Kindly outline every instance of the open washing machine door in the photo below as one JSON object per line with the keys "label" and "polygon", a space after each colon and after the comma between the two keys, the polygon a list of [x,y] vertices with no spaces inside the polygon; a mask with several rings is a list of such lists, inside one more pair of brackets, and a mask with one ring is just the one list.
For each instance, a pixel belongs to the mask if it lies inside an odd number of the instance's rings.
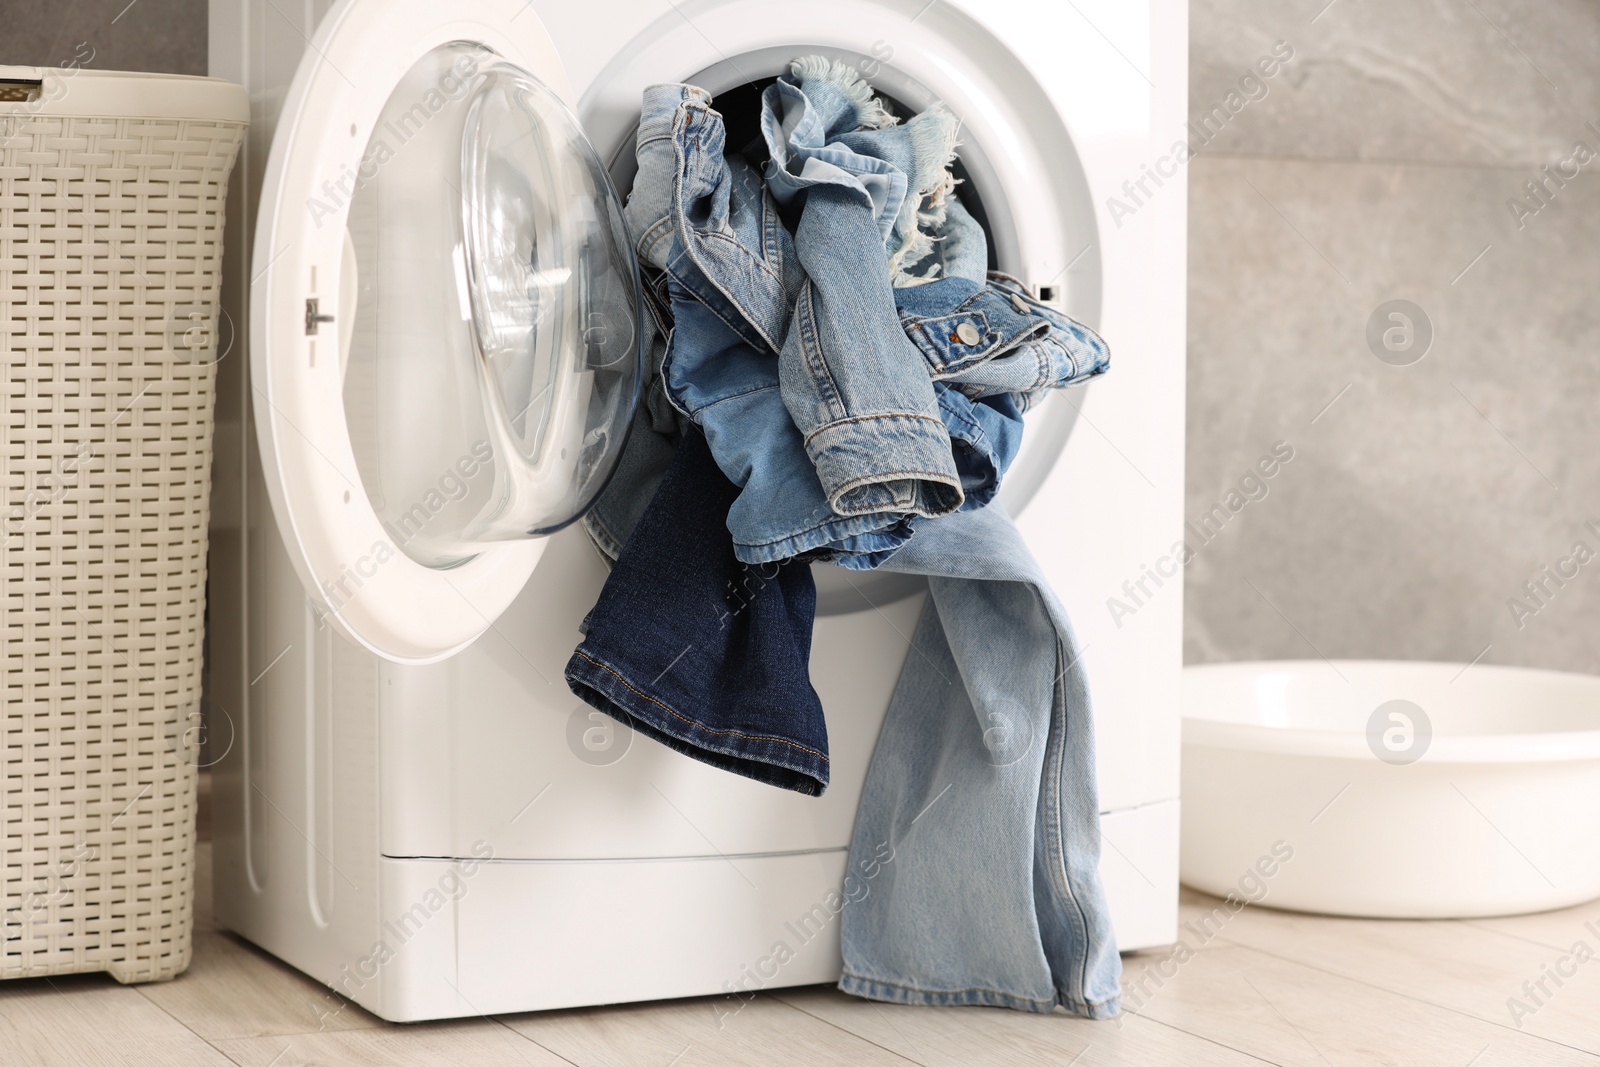
{"label": "open washing machine door", "polygon": [[564,74],[555,49],[531,12],[511,20],[506,3],[348,0],[324,20],[292,83],[267,164],[255,245],[251,310],[253,410],[266,484],[285,544],[318,616],[365,648],[395,662],[424,663],[451,656],[489,629],[526,584],[542,554],[545,536],[579,518],[604,488],[622,450],[642,376],[638,275],[615,189],[564,97]]}

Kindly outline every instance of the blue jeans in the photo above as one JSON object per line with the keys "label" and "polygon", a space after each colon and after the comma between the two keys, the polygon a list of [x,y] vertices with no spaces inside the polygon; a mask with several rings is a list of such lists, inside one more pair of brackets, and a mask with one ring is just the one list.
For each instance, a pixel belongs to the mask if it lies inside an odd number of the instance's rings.
{"label": "blue jeans", "polygon": [[[784,108],[771,110],[786,153],[826,181],[805,187],[805,211],[841,224],[800,229],[818,250],[817,269],[782,223],[772,193],[740,158],[724,155],[721,122],[702,91],[678,85],[649,91],[639,138],[640,176],[627,215],[643,261],[654,269],[672,346],[659,361],[663,394],[697,423],[674,453],[672,412],[643,411],[617,477],[590,519],[598,542],[619,560],[567,675],[584,699],[690,756],[781,786],[818,793],[827,783],[824,722],[804,670],[809,648],[808,570],[792,563],[765,580],[773,563],[796,555],[929,575],[931,594],[872,759],[852,844],[851,869],[878,869],[869,894],[844,914],[845,991],[909,1003],[977,1003],[1105,1017],[1117,1011],[1120,967],[1098,877],[1098,812],[1087,685],[1067,620],[1010,520],[991,500],[1020,442],[1023,412],[1039,391],[1103,373],[1108,357],[1099,337],[1037,301],[1014,279],[983,273],[982,231],[948,195],[939,220],[945,239],[928,246],[902,224],[891,171],[918,171],[916,139],[881,140],[884,168],[856,161],[884,129],[858,82],[827,65],[799,62]],[[895,285],[857,297],[849,275],[876,275],[829,242],[842,233],[852,249],[870,234]],[[928,412],[939,425],[939,471],[896,470],[921,443]],[[956,511],[935,519],[915,501],[952,489]],[[825,131],[819,141],[786,119],[804,104]],[[884,508],[843,515],[832,504],[879,494]],[[844,324],[857,322],[885,350],[862,353]],[[711,588],[744,590],[737,613],[712,603]],[[641,520],[637,501],[671,467]],[[887,432],[900,415],[913,416],[904,441]],[[836,405],[871,417],[830,421]],[[878,864],[882,843],[892,843],[894,862]],[[853,364],[834,382],[832,357]],[[811,445],[827,427],[821,464]],[[752,580],[734,561],[763,565]],[[857,362],[893,379],[877,382]]]}
{"label": "blue jeans", "polygon": [[868,770],[851,846],[851,869],[872,859],[887,841],[895,856],[874,879],[866,897],[843,910],[841,990],[869,998],[903,1003],[989,1005],[1045,1012],[1060,1004],[1076,1015],[1106,1019],[1119,1011],[1121,967],[1098,873],[1099,825],[1091,711],[1086,676],[1069,622],[1015,527],[999,504],[930,523],[882,569],[929,576],[930,593]]}
{"label": "blue jeans", "polygon": [[584,638],[564,669],[569,688],[587,703],[673,749],[714,766],[780,787],[819,796],[830,778],[824,709],[809,680],[808,665],[815,612],[815,589],[808,564],[797,562],[750,567],[735,560],[724,516],[737,491],[715,465],[702,435],[693,427],[686,432],[643,516],[629,533],[595,605],[583,623]]}

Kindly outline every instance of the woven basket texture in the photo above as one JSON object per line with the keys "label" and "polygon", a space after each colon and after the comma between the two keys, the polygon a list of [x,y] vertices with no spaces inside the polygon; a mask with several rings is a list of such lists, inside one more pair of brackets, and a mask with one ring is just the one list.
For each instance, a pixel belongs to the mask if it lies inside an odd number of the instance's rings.
{"label": "woven basket texture", "polygon": [[123,983],[171,978],[189,964],[213,400],[225,195],[244,127],[236,123],[0,113],[0,327],[4,351],[3,508],[4,771],[3,779],[4,927],[3,978],[104,970]]}

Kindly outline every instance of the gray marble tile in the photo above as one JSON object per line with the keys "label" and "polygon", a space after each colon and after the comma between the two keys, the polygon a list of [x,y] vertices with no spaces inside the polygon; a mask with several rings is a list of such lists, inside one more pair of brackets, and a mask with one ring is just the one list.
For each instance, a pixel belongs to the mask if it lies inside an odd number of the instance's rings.
{"label": "gray marble tile", "polygon": [[[1580,538],[1600,555],[1600,537],[1582,525],[1600,518],[1600,451],[1594,412],[1600,393],[1600,306],[1592,299],[1600,284],[1600,176],[1584,172],[1520,228],[1505,204],[1526,174],[1519,169],[1202,158],[1190,172],[1188,516],[1195,521],[1221,502],[1277,440],[1290,442],[1296,455],[1205,544],[1186,571],[1186,657],[1190,662],[1316,656],[1470,660],[1489,644],[1483,661],[1600,671],[1600,557],[1517,618],[1506,603],[1543,564],[1555,565]],[[1368,346],[1367,323],[1380,303],[1405,298],[1422,308],[1435,333],[1425,357],[1406,367],[1382,362]]]}
{"label": "gray marble tile", "polygon": [[101,70],[127,70],[202,75],[207,73],[207,0],[68,0],[0,0],[0,65],[56,66],[76,58],[82,65]]}
{"label": "gray marble tile", "polygon": [[1191,5],[1190,114],[1196,118],[1225,103],[1255,62],[1283,40],[1294,56],[1275,77],[1248,84],[1235,100],[1238,109],[1204,149],[1211,154],[1479,163],[1544,162],[1564,157],[1578,137],[1599,148],[1600,140],[1583,126],[1600,115],[1600,7],[1588,0],[1558,0],[1531,6],[1504,0],[1409,0],[1401,3],[1355,0],[1195,0]]}

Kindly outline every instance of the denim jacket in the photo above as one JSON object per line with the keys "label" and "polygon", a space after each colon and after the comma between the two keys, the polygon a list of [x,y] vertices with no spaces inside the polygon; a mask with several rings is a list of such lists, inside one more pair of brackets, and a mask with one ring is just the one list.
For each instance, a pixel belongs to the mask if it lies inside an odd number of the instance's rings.
{"label": "denim jacket", "polygon": [[[901,546],[923,520],[989,502],[1020,443],[1021,415],[1036,392],[1101,373],[1106,367],[1106,348],[1092,333],[1037,301],[1015,279],[983,275],[987,253],[982,230],[949,191],[948,153],[954,146],[953,119],[934,109],[894,127],[852,72],[805,59],[763,97],[763,125],[772,155],[765,184],[740,156],[725,154],[725,127],[702,89],[668,84],[647,89],[638,142],[639,171],[626,213],[643,264],[666,272],[674,326],[662,369],[666,397],[703,428],[718,466],[742,490],[727,519],[739,560],[758,564],[806,555],[858,568],[875,567]],[[779,215],[780,199],[802,212],[792,238]],[[888,271],[859,268],[899,257],[891,287]]]}
{"label": "denim jacket", "polygon": [[[781,223],[771,189],[742,158],[726,155],[722,117],[709,109],[701,89],[664,85],[647,91],[636,187],[662,182],[666,153],[653,145],[650,132],[671,103],[672,146],[669,211],[672,241],[664,255],[649,246],[668,237],[660,222],[640,240],[650,257],[660,259],[672,280],[710,316],[678,316],[666,368],[667,391],[680,408],[704,427],[720,463],[724,456],[714,424],[729,413],[706,411],[720,401],[769,386],[776,369],[782,410],[761,406],[773,424],[786,416],[800,433],[801,449],[789,462],[809,465],[820,484],[825,513],[809,506],[788,529],[733,531],[737,542],[753,545],[802,537],[812,549],[860,529],[808,530],[819,518],[949,513],[961,505],[959,482],[931,383],[921,368],[921,357],[899,326],[886,271],[857,269],[860,263],[883,262],[884,201],[905,188],[906,178],[881,161],[841,151],[855,171],[814,161],[804,167],[812,176],[793,176],[789,195],[806,194],[793,239]],[[857,125],[848,98],[835,93],[836,123]],[[783,515],[784,497],[749,501],[761,515]],[[778,426],[744,420],[740,433],[777,432]],[[729,332],[750,351],[731,359]],[[765,499],[767,486],[745,486],[752,496]],[[857,175],[879,179],[870,192]],[[739,471],[724,467],[730,478],[743,485]],[[778,477],[779,484],[798,479],[797,472]]]}

